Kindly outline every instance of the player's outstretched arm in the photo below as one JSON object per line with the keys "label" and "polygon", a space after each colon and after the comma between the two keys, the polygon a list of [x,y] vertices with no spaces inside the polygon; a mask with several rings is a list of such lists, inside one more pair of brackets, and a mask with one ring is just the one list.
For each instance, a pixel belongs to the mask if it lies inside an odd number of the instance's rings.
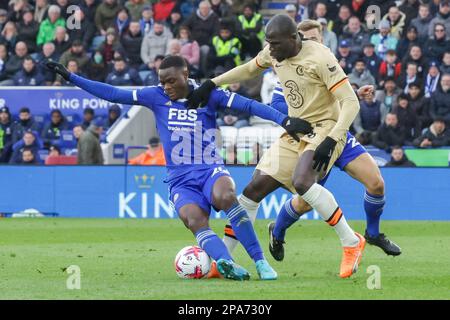
{"label": "player's outstretched arm", "polygon": [[119,89],[113,86],[103,83],[95,81],[90,80],[69,72],[62,64],[50,61],[52,62],[46,62],[46,66],[52,71],[61,75],[66,81],[70,81],[78,87],[86,91],[99,98],[112,102],[116,103],[129,104],[131,105],[136,103],[135,99],[133,99],[133,91],[129,90]]}
{"label": "player's outstretched arm", "polygon": [[281,126],[297,141],[299,140],[297,133],[307,134],[313,131],[310,123],[304,120],[296,118],[291,118],[285,114],[284,114],[273,108],[254,100],[246,98],[233,92],[229,97],[224,92],[223,95],[226,95],[226,99],[221,99],[219,105],[220,107],[224,108],[228,107],[234,109],[275,122]]}
{"label": "player's outstretched arm", "polygon": [[288,107],[281,87],[275,87],[274,91],[273,92],[272,98],[270,106],[275,109],[284,114],[288,115]]}
{"label": "player's outstretched arm", "polygon": [[254,78],[264,71],[264,68],[258,67],[257,63],[256,58],[242,65],[238,66],[219,76],[215,78],[207,80],[198,88],[191,93],[188,98],[188,105],[189,109],[196,109],[205,106],[209,100],[210,95],[213,89],[221,85],[234,83]]}

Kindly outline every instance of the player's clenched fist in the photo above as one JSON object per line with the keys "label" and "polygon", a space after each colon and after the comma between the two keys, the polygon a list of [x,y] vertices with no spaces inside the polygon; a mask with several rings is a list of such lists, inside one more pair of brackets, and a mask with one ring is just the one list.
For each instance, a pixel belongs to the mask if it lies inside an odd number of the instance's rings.
{"label": "player's clenched fist", "polygon": [[46,63],[47,68],[54,72],[59,74],[67,81],[69,81],[70,76],[70,72],[61,64],[56,62],[50,61]]}
{"label": "player's clenched fist", "polygon": [[300,142],[300,140],[297,135],[297,133],[308,134],[312,132],[314,130],[309,122],[302,119],[296,118],[286,117],[282,124],[282,126],[292,137],[294,139],[298,142]]}
{"label": "player's clenched fist", "polygon": [[204,106],[208,103],[211,91],[215,88],[216,88],[216,84],[211,80],[206,80],[200,87],[191,92],[189,96],[188,97],[188,109],[196,109]]}
{"label": "player's clenched fist", "polygon": [[366,97],[365,96],[369,95],[373,95],[374,91],[374,86],[372,85],[365,85],[358,89],[357,92],[358,96],[362,99]]}

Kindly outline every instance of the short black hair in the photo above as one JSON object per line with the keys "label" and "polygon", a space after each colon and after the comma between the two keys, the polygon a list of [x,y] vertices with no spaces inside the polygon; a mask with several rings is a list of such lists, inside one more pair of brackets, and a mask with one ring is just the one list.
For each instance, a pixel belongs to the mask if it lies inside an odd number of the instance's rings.
{"label": "short black hair", "polygon": [[34,156],[33,150],[34,149],[30,146],[24,146],[22,150],[22,154],[26,151],[30,151]]}
{"label": "short black hair", "polygon": [[96,114],[95,113],[93,109],[89,107],[87,107],[83,112],[83,114],[87,114],[88,113],[92,115]]}
{"label": "short black hair", "polygon": [[187,66],[188,66],[186,61],[183,57],[175,55],[169,55],[163,59],[160,66],[160,70],[167,69],[172,67],[179,68],[187,68]]}
{"label": "short black hair", "polygon": [[19,112],[20,113],[30,113],[30,109],[27,107],[22,107]]}

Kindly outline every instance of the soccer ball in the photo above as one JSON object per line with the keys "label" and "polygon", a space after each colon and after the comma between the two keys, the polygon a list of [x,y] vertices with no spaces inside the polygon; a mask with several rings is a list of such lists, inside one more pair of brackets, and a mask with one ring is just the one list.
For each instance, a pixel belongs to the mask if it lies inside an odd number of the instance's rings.
{"label": "soccer ball", "polygon": [[179,251],[175,258],[174,264],[177,275],[181,278],[186,279],[199,279],[204,277],[209,273],[211,263],[210,258],[204,250],[197,246],[187,246]]}

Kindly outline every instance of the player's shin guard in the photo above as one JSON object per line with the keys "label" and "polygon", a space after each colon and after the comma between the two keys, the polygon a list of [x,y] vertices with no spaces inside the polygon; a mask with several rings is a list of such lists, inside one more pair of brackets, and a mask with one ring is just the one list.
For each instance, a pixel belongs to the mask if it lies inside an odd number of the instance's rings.
{"label": "player's shin guard", "polygon": [[383,211],[385,203],[385,199],[384,195],[373,195],[366,191],[364,197],[364,207],[366,215],[367,223],[367,232],[370,237],[376,237],[379,235],[379,231],[380,217]]}
{"label": "player's shin guard", "polygon": [[345,218],[333,195],[326,189],[315,182],[311,187],[302,197],[311,207],[315,209],[326,222],[335,229],[341,241],[342,246],[347,247],[355,247],[359,242],[358,238],[347,223]]}
{"label": "player's shin guard", "polygon": [[230,221],[232,228],[236,237],[242,244],[246,250],[249,255],[255,262],[259,260],[264,259],[263,252],[260,245],[249,217],[243,207],[238,203],[236,203],[230,208],[226,212],[227,216]]}
{"label": "player's shin guard", "polygon": [[293,198],[292,198],[285,202],[278,214],[273,232],[273,236],[280,241],[284,241],[286,230],[292,225],[299,220],[300,214],[296,211],[292,205]]}
{"label": "player's shin guard", "polygon": [[222,240],[209,228],[202,228],[196,232],[195,236],[199,245],[212,259],[217,260],[221,259],[232,260],[232,258],[224,244]]}
{"label": "player's shin guard", "polygon": [[[244,209],[247,213],[253,225],[256,217],[259,205],[260,204],[246,197],[242,194],[239,198],[239,203]],[[225,232],[223,240],[229,252],[232,253],[238,244],[239,242],[236,237],[231,226],[232,225],[225,225]]]}

